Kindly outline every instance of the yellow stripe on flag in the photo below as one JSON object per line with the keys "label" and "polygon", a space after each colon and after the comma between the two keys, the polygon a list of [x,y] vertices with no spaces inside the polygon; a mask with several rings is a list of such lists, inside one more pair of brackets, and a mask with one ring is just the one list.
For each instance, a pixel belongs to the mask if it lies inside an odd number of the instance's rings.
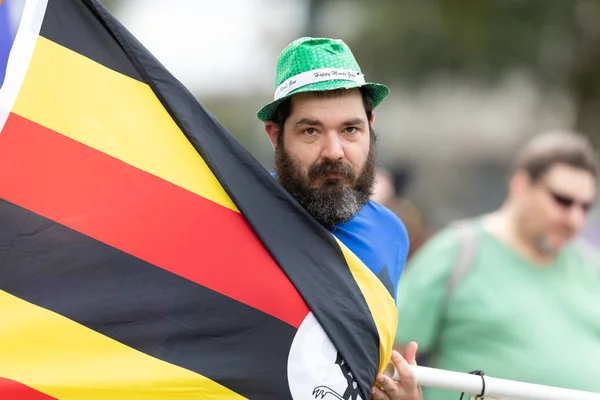
{"label": "yellow stripe on flag", "polygon": [[116,72],[90,59],[40,36],[21,90],[12,111],[17,114],[127,163],[233,210],[237,209],[204,161],[184,135],[147,84]]}
{"label": "yellow stripe on flag", "polygon": [[375,322],[380,338],[380,354],[379,373],[383,373],[390,360],[398,321],[398,317],[394,300],[393,299],[386,288],[370,269],[351,251],[340,241],[336,238],[352,274],[360,289],[366,301]]}
{"label": "yellow stripe on flag", "polygon": [[0,324],[0,377],[11,379],[62,400],[94,400],[117,399],[140,400],[191,399],[209,398],[213,400],[239,399],[243,397],[207,378],[185,369],[154,358],[111,339],[53,312],[24,301],[0,290],[0,314],[6,323]]}

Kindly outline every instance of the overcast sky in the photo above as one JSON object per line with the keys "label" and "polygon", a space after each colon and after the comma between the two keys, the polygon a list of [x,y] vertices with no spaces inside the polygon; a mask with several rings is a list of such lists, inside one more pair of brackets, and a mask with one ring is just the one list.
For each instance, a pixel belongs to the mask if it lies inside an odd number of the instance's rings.
{"label": "overcast sky", "polygon": [[120,8],[117,17],[166,67],[192,91],[209,94],[235,91],[246,93],[258,90],[262,91],[274,85],[274,68],[277,55],[287,43],[301,34],[305,19],[304,1],[297,0],[127,0]]}

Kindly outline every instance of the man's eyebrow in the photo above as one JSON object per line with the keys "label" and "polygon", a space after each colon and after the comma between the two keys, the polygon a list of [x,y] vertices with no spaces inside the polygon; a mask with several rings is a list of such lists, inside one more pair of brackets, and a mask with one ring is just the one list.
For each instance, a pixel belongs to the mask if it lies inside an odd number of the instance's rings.
{"label": "man's eyebrow", "polygon": [[[304,125],[313,126],[323,126],[322,122],[318,120],[309,118],[303,118],[295,123],[295,127]],[[355,125],[362,126],[366,125],[364,119],[358,118],[351,118],[353,119],[346,120],[341,123],[340,126],[353,126]]]}
{"label": "man's eyebrow", "polygon": [[296,122],[295,127],[298,127],[302,125],[317,126],[323,126],[322,122],[318,120],[314,119],[307,118],[303,118]]}
{"label": "man's eyebrow", "polygon": [[342,122],[340,126],[353,126],[357,125],[360,126],[364,126],[365,124],[365,123],[364,119],[358,118],[354,118],[352,119],[347,120],[343,122]]}

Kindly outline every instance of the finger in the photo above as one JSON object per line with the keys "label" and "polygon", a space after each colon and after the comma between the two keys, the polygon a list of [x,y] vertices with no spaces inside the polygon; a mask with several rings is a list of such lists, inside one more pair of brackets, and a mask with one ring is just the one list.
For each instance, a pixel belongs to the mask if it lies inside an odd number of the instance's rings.
{"label": "finger", "polygon": [[391,378],[382,374],[378,374],[376,378],[377,382],[385,392],[390,398],[395,398],[400,395],[403,391],[399,383],[395,381]]}
{"label": "finger", "polygon": [[396,367],[400,378],[399,384],[405,392],[411,393],[417,389],[417,384],[416,379],[412,370],[410,366],[406,360],[398,353],[394,351],[392,354],[392,361]]}
{"label": "finger", "polygon": [[413,365],[417,365],[416,358],[416,356],[418,348],[418,344],[415,342],[410,342],[405,349],[403,358],[410,364]]}
{"label": "finger", "polygon": [[390,400],[390,397],[382,390],[376,387],[373,387],[371,391],[371,400]]}

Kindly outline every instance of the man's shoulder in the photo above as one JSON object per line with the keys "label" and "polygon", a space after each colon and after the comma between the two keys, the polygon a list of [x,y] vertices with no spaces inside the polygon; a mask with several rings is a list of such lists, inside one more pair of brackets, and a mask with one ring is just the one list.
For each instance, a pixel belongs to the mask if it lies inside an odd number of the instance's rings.
{"label": "man's shoulder", "polygon": [[478,220],[474,218],[454,221],[446,225],[430,236],[426,242],[417,250],[412,261],[413,264],[418,264],[422,261],[426,264],[431,264],[433,259],[437,260],[435,264],[445,265],[448,269],[454,264],[447,260],[454,260],[465,247],[478,247],[478,243],[482,234],[481,226],[477,225]]}
{"label": "man's shoulder", "polygon": [[583,263],[588,265],[594,268],[598,271],[600,271],[600,248],[594,244],[582,237],[578,237],[570,244],[564,253],[570,254],[574,257],[577,257],[582,260]]}
{"label": "man's shoulder", "polygon": [[573,248],[580,252],[584,252],[591,255],[596,256],[600,256],[600,248],[589,240],[583,237],[578,237],[573,240],[572,245]]}
{"label": "man's shoulder", "polygon": [[408,237],[406,228],[404,224],[398,216],[386,207],[372,200],[370,200],[363,208],[360,212],[365,220],[379,230],[383,230],[387,234],[392,233]]}
{"label": "man's shoulder", "polygon": [[344,225],[343,229],[348,233],[355,246],[352,248],[363,261],[381,280],[394,298],[396,294],[398,281],[404,269],[409,248],[409,238],[406,228],[398,216],[385,207],[373,201],[369,201],[353,219]]}
{"label": "man's shoulder", "polygon": [[353,238],[361,243],[368,243],[371,248],[384,249],[393,253],[398,249],[401,251],[407,251],[409,244],[409,239],[407,230],[401,220],[391,211],[385,207],[373,201],[369,201],[351,220],[332,229],[333,233],[340,237],[344,237]]}

